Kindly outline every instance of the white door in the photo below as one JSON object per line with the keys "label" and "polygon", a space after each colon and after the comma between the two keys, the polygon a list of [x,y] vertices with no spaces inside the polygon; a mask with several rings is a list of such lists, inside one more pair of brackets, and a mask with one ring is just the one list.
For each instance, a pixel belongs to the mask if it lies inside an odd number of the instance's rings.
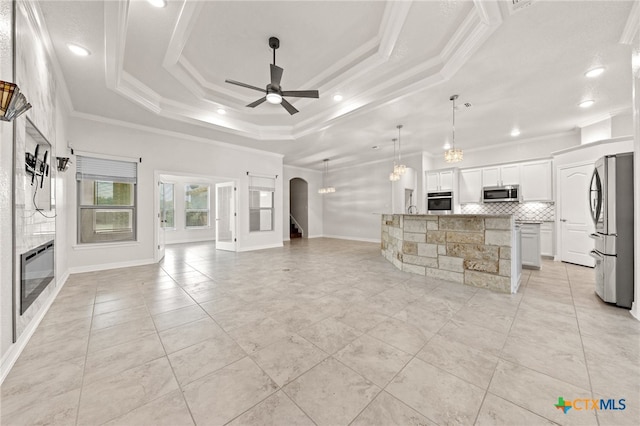
{"label": "white door", "polygon": [[157,250],[155,258],[156,262],[158,262],[164,258],[165,254],[165,227],[166,219],[165,196],[165,183],[158,181],[157,185],[158,207],[158,211],[156,219],[156,232]]}
{"label": "white door", "polygon": [[594,225],[590,217],[589,190],[590,179],[594,168],[593,164],[578,165],[559,169],[560,183],[560,191],[558,198],[560,202],[560,208],[558,212],[560,232],[560,260],[585,266],[594,267],[594,260],[589,254],[594,247],[594,242],[588,235],[594,232]]}
{"label": "white door", "polygon": [[235,194],[236,190],[234,182],[215,184],[216,194],[216,212],[215,216],[216,226],[216,249],[231,251],[236,251],[236,205]]}

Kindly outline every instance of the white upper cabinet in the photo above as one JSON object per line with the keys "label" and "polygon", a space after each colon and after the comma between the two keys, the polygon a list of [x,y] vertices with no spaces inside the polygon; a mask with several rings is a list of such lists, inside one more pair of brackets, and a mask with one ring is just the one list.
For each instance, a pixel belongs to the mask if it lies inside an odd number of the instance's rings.
{"label": "white upper cabinet", "polygon": [[520,164],[513,164],[500,167],[501,179],[501,185],[517,185],[521,183]]}
{"label": "white upper cabinet", "polygon": [[488,187],[492,186],[515,185],[520,184],[520,164],[509,164],[511,165],[496,166],[484,168],[482,170],[482,174],[483,186]]}
{"label": "white upper cabinet", "polygon": [[553,201],[552,182],[552,171],[551,160],[545,160],[521,164],[521,192],[523,201]]}
{"label": "white upper cabinet", "polygon": [[427,192],[444,191],[453,191],[454,181],[454,170],[450,170],[432,171],[426,173],[426,188]]}
{"label": "white upper cabinet", "polygon": [[459,203],[477,203],[481,202],[482,188],[482,182],[483,169],[470,169],[466,170],[460,170],[459,181]]}

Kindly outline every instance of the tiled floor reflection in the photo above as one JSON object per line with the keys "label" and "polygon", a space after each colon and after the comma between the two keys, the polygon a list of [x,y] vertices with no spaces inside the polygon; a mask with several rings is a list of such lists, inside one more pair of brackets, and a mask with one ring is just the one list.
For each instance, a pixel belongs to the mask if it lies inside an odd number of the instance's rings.
{"label": "tiled floor reflection", "polygon": [[[162,264],[75,275],[71,276],[1,388],[1,425],[59,424],[64,425],[221,425],[449,425],[636,424],[640,415],[640,324],[625,310],[603,304],[594,294],[593,269],[545,260],[541,271],[525,271],[521,289],[517,295],[504,295],[400,272],[382,258],[377,244],[328,239],[296,240],[281,248],[242,253],[217,252],[211,243],[169,246]],[[566,414],[554,407],[558,399],[626,399],[625,411],[571,410]]]}

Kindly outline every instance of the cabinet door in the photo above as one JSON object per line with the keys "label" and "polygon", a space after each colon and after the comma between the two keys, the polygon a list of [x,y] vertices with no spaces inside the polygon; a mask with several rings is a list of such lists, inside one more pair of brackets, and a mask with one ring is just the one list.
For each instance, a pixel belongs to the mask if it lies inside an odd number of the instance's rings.
{"label": "cabinet door", "polygon": [[526,163],[521,165],[521,190],[523,201],[552,201],[552,180],[551,161],[542,161],[540,162]]}
{"label": "cabinet door", "polygon": [[491,167],[487,168],[482,168],[482,186],[486,187],[495,186],[500,186],[500,171],[499,167]]}
{"label": "cabinet door", "polygon": [[529,266],[539,268],[541,264],[540,255],[540,240],[539,225],[522,225],[521,234],[522,266]]}
{"label": "cabinet door", "polygon": [[434,192],[439,190],[439,172],[427,172],[426,175],[426,188],[427,192]]}
{"label": "cabinet door", "polygon": [[482,191],[482,169],[475,169],[473,170],[461,170],[459,180],[459,203],[478,203],[481,201]]}
{"label": "cabinet door", "polygon": [[540,245],[541,255],[548,256],[554,256],[554,234],[553,223],[542,223],[540,229]]}
{"label": "cabinet door", "polygon": [[500,179],[501,185],[516,185],[520,184],[520,164],[514,164],[512,165],[500,166]]}
{"label": "cabinet door", "polygon": [[454,174],[453,170],[449,170],[445,171],[441,171],[439,174],[439,191],[453,191]]}

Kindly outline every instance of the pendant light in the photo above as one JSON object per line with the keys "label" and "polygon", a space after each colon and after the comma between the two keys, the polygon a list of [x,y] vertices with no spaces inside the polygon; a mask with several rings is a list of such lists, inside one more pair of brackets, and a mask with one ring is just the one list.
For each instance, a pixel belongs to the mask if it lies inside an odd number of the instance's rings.
{"label": "pendant light", "polygon": [[331,193],[335,193],[336,192],[335,187],[330,186],[326,186],[326,183],[329,171],[329,159],[327,159],[329,158],[323,159],[323,187],[318,190],[318,193],[323,194]]}
{"label": "pendant light", "polygon": [[394,172],[399,176],[403,176],[406,172],[406,167],[403,163],[402,165],[401,156],[401,139],[400,135],[403,125],[397,125],[398,133],[398,163],[396,166],[394,163]]}
{"label": "pendant light", "polygon": [[396,143],[397,139],[393,138],[392,140],[394,149],[393,156],[393,166],[392,171],[389,176],[389,180],[393,182],[396,181],[400,180],[400,175],[396,172],[397,167],[396,160]]}
{"label": "pendant light", "polygon": [[444,158],[447,163],[455,163],[459,162],[463,160],[463,150],[455,148],[455,102],[459,95],[453,95],[449,98],[452,102],[452,141],[451,145],[449,149],[445,151]]}

